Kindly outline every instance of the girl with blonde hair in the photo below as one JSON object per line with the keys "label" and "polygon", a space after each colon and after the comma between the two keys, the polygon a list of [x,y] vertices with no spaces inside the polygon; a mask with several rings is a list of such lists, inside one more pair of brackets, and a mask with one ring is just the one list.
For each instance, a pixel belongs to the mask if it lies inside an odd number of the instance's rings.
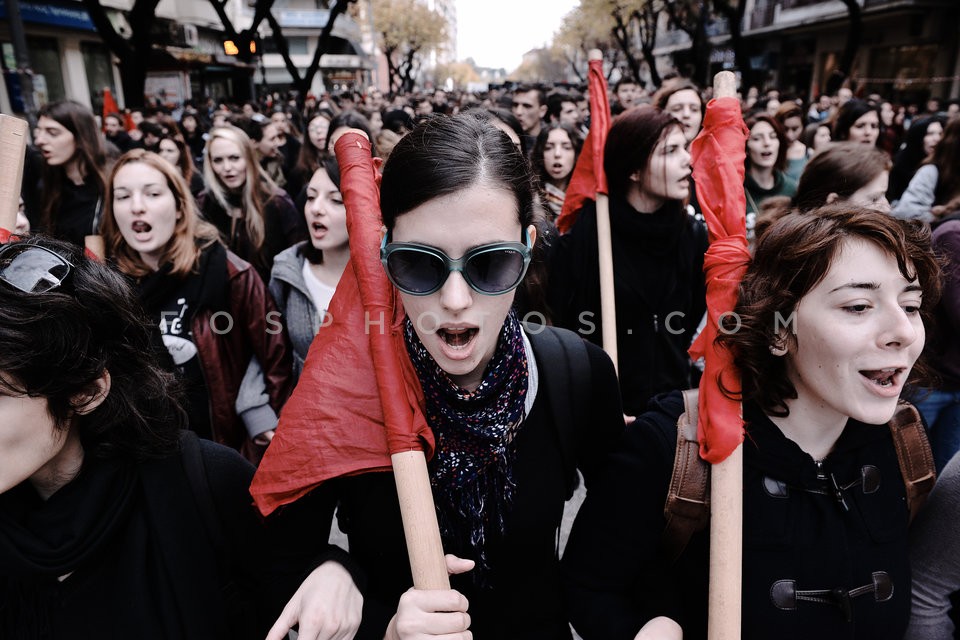
{"label": "girl with blonde hair", "polygon": [[237,127],[228,126],[211,129],[204,155],[204,176],[206,190],[200,199],[200,209],[204,218],[215,225],[228,248],[253,265],[265,283],[268,279],[274,257],[281,251],[306,238],[304,224],[289,196],[272,181],[260,167],[255,149],[248,136]]}

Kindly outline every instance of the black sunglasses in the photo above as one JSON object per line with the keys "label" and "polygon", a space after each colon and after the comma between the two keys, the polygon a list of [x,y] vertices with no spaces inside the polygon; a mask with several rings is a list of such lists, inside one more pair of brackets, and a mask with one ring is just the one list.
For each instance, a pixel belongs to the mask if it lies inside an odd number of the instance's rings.
{"label": "black sunglasses", "polygon": [[430,246],[413,243],[391,243],[389,231],[384,237],[380,249],[381,261],[391,283],[404,293],[420,296],[430,295],[442,288],[451,271],[459,271],[467,283],[473,290],[485,295],[500,295],[515,289],[523,279],[530,262],[532,245],[525,229],[523,235],[524,243],[510,242],[500,242],[475,247],[458,259],[452,259],[442,251]]}
{"label": "black sunglasses", "polygon": [[58,254],[46,248],[25,242],[15,242],[0,246],[0,281],[26,293],[44,293],[49,292],[61,286],[75,266]]}

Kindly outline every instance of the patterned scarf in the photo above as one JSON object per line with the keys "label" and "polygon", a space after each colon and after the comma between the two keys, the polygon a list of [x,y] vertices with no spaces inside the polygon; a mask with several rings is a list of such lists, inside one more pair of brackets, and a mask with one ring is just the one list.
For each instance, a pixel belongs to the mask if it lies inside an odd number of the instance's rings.
{"label": "patterned scarf", "polygon": [[515,436],[524,417],[525,400],[528,390],[528,365],[520,325],[512,310],[505,320],[495,352],[485,370],[481,384],[475,391],[469,392],[456,385],[431,357],[415,332],[410,319],[406,321],[405,334],[407,349],[424,390],[426,418],[436,437],[436,453],[429,466],[441,533],[451,552],[476,559],[475,580],[482,585],[490,568],[485,548],[487,541],[503,535],[505,515],[512,503],[514,484],[512,467],[515,456]]}

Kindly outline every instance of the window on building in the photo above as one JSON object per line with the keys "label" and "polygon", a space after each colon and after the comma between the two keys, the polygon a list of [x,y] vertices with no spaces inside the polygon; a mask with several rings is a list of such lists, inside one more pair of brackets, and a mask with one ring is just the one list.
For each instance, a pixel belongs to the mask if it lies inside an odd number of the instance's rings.
{"label": "window on building", "polygon": [[103,89],[108,86],[116,99],[117,92],[114,80],[113,67],[110,53],[102,43],[86,42],[81,42],[81,49],[87,80],[91,103],[94,113],[102,114],[103,100]]}
{"label": "window on building", "polygon": [[[306,55],[311,53],[308,49],[308,40],[307,36],[289,36],[287,39],[290,55]],[[274,40],[272,37],[265,37],[262,42],[264,53],[279,53]]]}
{"label": "window on building", "polygon": [[[35,75],[34,88],[37,93],[41,103],[64,100],[66,95],[61,68],[59,47],[55,39],[29,36],[26,40],[29,53],[30,63]],[[16,63],[12,43],[3,41],[0,45],[2,52],[3,65],[5,69],[16,69]],[[38,75],[43,77],[38,79]]]}

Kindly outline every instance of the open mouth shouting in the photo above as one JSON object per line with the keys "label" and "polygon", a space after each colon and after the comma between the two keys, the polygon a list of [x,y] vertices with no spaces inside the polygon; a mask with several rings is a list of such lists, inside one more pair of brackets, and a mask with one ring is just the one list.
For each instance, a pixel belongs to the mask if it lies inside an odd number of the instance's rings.
{"label": "open mouth shouting", "polygon": [[897,396],[902,388],[905,376],[908,369],[903,367],[891,367],[880,369],[859,371],[865,382],[873,391],[885,397]]}

